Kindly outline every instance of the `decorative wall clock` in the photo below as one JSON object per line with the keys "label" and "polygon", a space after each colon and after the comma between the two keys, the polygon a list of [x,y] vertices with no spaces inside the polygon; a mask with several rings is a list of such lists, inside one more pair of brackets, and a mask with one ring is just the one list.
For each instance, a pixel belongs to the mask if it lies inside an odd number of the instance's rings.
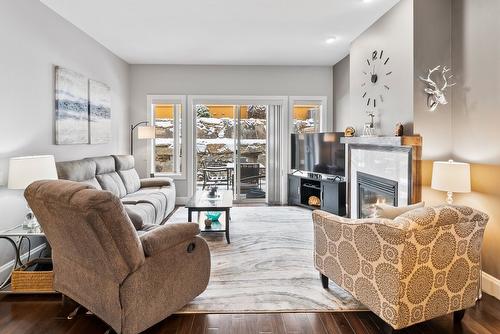
{"label": "decorative wall clock", "polygon": [[364,79],[362,85],[362,97],[366,104],[367,110],[372,109],[376,109],[380,104],[384,103],[384,100],[391,88],[390,83],[390,79],[392,72],[390,69],[390,57],[385,54],[383,50],[374,50],[365,62],[366,70],[363,70]]}

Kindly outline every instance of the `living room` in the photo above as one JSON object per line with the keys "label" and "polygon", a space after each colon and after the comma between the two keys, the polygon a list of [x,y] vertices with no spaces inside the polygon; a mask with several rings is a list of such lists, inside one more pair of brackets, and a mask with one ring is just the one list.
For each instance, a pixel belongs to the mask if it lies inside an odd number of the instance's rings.
{"label": "living room", "polygon": [[124,1],[1,0],[0,5],[0,88],[0,333],[254,333],[495,333],[500,332],[499,197],[497,177],[500,163],[497,128],[500,82],[499,2],[495,0],[395,0],[234,2],[230,1],[138,2]]}

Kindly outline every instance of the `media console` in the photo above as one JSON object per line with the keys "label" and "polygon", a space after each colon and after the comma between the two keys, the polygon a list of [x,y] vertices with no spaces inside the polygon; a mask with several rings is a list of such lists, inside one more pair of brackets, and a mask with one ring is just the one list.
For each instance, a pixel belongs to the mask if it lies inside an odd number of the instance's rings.
{"label": "media console", "polygon": [[[319,209],[341,216],[346,216],[346,181],[337,177],[327,176],[320,174],[302,173],[298,173],[288,174],[288,204],[313,209]],[[313,206],[309,205],[309,199],[312,195],[320,199],[320,206]]]}

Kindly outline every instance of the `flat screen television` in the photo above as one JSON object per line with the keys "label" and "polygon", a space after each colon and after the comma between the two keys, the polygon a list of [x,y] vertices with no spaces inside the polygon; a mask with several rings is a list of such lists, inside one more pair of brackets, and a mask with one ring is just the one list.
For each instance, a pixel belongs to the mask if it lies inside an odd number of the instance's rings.
{"label": "flat screen television", "polygon": [[345,176],[345,144],[340,142],[340,138],[345,134],[341,132],[332,132],[330,133],[318,133],[296,134],[291,134],[291,168],[296,170],[340,176]]}

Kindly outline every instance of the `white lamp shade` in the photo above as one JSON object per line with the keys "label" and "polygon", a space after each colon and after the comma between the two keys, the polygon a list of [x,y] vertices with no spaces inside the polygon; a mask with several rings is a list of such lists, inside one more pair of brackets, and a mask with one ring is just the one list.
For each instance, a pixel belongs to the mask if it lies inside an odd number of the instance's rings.
{"label": "white lamp shade", "polygon": [[24,189],[35,181],[42,180],[53,180],[58,179],[54,156],[48,155],[42,156],[31,156],[11,158],[9,162],[8,189]]}
{"label": "white lamp shade", "polygon": [[466,193],[471,191],[470,166],[468,163],[462,163],[456,162],[449,160],[451,161],[445,162],[436,161],[433,164],[432,182],[431,187],[436,190],[449,192],[462,193]]}
{"label": "white lamp shade", "polygon": [[156,130],[154,126],[139,126],[138,129],[138,139],[154,139],[156,136]]}

